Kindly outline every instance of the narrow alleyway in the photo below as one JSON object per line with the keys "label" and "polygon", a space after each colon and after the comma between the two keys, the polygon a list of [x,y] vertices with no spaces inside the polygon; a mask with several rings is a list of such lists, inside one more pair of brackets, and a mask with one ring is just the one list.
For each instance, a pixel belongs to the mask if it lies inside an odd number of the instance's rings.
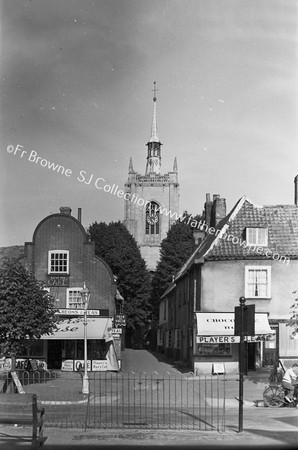
{"label": "narrow alleyway", "polygon": [[129,372],[133,372],[137,374],[141,372],[151,373],[156,372],[160,374],[167,372],[169,372],[172,374],[179,374],[179,371],[169,362],[166,359],[163,355],[156,352],[151,352],[147,350],[131,349],[127,348],[122,354],[122,371],[126,373]]}

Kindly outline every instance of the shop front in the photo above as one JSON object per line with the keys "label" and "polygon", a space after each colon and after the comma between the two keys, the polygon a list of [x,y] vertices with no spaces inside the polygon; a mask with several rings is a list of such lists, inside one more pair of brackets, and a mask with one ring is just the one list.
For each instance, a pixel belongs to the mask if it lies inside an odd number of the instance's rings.
{"label": "shop front", "polygon": [[[195,314],[193,365],[194,367],[194,373],[199,374],[214,373],[238,373],[238,354],[240,337],[234,335],[234,312],[199,312]],[[246,357],[248,370],[254,370],[258,367],[261,367],[266,356],[266,342],[274,340],[274,335],[275,331],[270,328],[267,313],[255,313],[255,336],[245,336]]]}
{"label": "shop front", "polygon": [[[73,317],[60,316],[59,322],[57,324],[57,330],[51,335],[45,335],[41,337],[45,344],[45,351],[48,369],[55,369],[65,371],[84,371],[84,317],[78,314],[81,311],[77,311],[77,316]],[[87,340],[87,371],[96,371],[119,370],[119,365],[115,350],[112,332],[112,319],[104,317],[88,316],[86,328]]]}

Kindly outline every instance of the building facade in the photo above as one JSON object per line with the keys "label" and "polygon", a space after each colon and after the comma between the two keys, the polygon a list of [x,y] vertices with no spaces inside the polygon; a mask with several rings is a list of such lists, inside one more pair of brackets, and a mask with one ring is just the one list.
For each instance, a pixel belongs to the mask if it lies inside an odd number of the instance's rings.
{"label": "building facade", "polygon": [[134,170],[131,157],[129,167],[128,179],[125,186],[124,224],[136,240],[140,248],[141,254],[147,263],[148,270],[154,271],[158,260],[161,241],[165,238],[168,231],[172,224],[177,220],[179,211],[179,190],[177,161],[175,157],[172,171],[164,174],[161,173],[161,148],[162,144],[159,139],[157,133],[157,101],[154,83],[153,115],[150,139],[147,144],[147,157],[145,173],[143,176]]}
{"label": "building facade", "polygon": [[121,363],[121,335],[113,340],[113,324],[117,313],[121,313],[121,297],[117,289],[113,274],[105,261],[94,254],[94,246],[81,223],[81,212],[79,208],[78,219],[72,216],[70,207],[61,207],[59,213],[49,215],[38,224],[34,232],[32,242],[26,242],[24,248],[24,254],[18,259],[37,279],[45,283],[45,289],[54,297],[58,318],[57,330],[52,335],[44,335],[30,350],[30,354],[17,355],[17,368],[26,368],[29,359],[35,361],[35,366],[50,369],[61,369],[67,371],[73,371],[84,370],[84,299],[81,294],[84,286],[88,289],[87,324],[87,347],[88,370],[96,371],[107,370],[118,370]]}
{"label": "building facade", "polygon": [[248,368],[253,370],[264,365],[271,365],[280,358],[298,358],[298,339],[292,339],[291,328],[287,324],[290,317],[290,307],[293,301],[293,291],[297,289],[298,271],[298,221],[297,176],[295,182],[295,205],[257,206],[244,196],[237,203],[229,214],[217,223],[216,217],[222,216],[224,203],[216,197],[212,203],[208,197],[205,206],[205,221],[195,232],[199,239],[192,255],[181,269],[160,300],[160,308],[158,338],[158,349],[165,352],[175,360],[185,361],[195,373],[212,373],[219,363],[225,372],[238,372],[238,344],[239,336],[234,336],[234,309],[239,305],[239,297],[245,297],[247,305],[255,305],[255,335],[246,337],[246,357]]}

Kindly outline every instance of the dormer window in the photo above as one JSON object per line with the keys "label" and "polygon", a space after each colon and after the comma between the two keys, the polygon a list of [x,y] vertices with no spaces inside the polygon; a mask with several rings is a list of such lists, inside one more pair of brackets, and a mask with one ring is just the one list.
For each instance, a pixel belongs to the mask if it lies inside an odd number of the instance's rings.
{"label": "dormer window", "polygon": [[268,229],[266,228],[248,228],[250,227],[246,228],[246,240],[247,244],[251,244],[259,246],[267,246],[268,244]]}

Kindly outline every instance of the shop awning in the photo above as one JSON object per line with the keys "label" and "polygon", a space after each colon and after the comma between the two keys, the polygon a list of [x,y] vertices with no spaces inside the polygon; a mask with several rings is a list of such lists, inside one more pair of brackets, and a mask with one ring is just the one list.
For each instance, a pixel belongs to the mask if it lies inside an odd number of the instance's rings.
{"label": "shop awning", "polygon": [[[43,335],[41,339],[65,340],[74,339],[84,339],[84,317],[73,317],[71,318],[65,318],[61,319],[57,325],[58,329],[53,334],[49,335]],[[104,339],[108,342],[110,340],[112,323],[110,318],[87,317],[87,339]]]}
{"label": "shop awning", "polygon": [[[234,313],[220,312],[207,313],[201,312],[196,313],[197,329],[197,342],[202,343],[206,342],[213,343],[239,342],[239,336],[234,336]],[[274,333],[269,324],[267,313],[255,313],[255,335],[250,337],[246,335],[245,339],[249,341],[253,341],[266,340],[266,336]]]}

